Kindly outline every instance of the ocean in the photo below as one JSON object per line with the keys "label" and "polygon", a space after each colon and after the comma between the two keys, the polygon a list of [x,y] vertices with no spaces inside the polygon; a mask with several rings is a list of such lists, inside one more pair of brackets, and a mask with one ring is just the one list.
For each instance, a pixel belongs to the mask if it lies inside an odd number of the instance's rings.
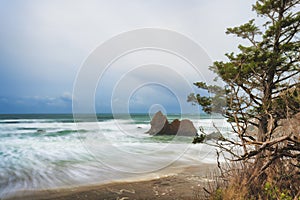
{"label": "ocean", "polygon": [[[0,199],[21,191],[40,190],[83,185],[105,183],[131,178],[131,179],[148,176],[157,176],[162,169],[172,168],[216,162],[215,148],[205,144],[192,144],[193,138],[181,136],[151,136],[145,133],[150,127],[151,116],[147,114],[131,114],[129,118],[121,115],[117,117],[110,114],[97,114],[97,122],[86,120],[74,120],[72,114],[23,114],[13,115],[0,115]],[[178,114],[168,114],[168,120],[187,118],[193,121],[196,128],[201,127],[208,133],[214,132],[213,122],[224,134],[230,134],[230,127],[223,118],[204,115],[192,115],[182,116]]]}

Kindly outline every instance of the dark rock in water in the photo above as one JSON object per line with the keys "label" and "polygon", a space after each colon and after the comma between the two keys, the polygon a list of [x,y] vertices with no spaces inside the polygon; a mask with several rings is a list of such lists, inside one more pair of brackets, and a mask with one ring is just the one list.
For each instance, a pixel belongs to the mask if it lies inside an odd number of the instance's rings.
{"label": "dark rock in water", "polygon": [[177,119],[173,120],[172,123],[169,123],[166,117],[166,116],[163,115],[161,111],[160,111],[155,114],[150,123],[151,125],[150,131],[146,132],[152,135],[172,135],[189,136],[193,136],[197,135],[197,130],[194,126],[192,122],[189,120],[183,120],[181,121]]}
{"label": "dark rock in water", "polygon": [[158,111],[153,117],[150,123],[151,125],[151,127],[149,131],[146,132],[150,134],[151,135],[161,135],[165,133],[168,128],[169,123],[166,117],[166,116],[163,115],[161,111]]}
{"label": "dark rock in water", "polygon": [[189,136],[193,136],[197,135],[197,130],[194,126],[192,122],[189,120],[185,119],[181,121],[180,124],[178,131],[178,135]]}
{"label": "dark rock in water", "polygon": [[172,135],[176,135],[179,129],[181,123],[180,120],[176,119],[170,124],[169,124],[166,132],[167,132],[166,134]]}
{"label": "dark rock in water", "polygon": [[204,134],[200,134],[202,135],[199,135],[195,137],[194,138],[192,143],[194,144],[199,143],[203,143],[205,141],[206,137],[206,135]]}
{"label": "dark rock in water", "polygon": [[195,137],[194,138],[193,142],[192,143],[194,144],[199,143],[203,143],[208,140],[224,140],[224,138],[222,134],[218,132],[212,132],[211,134],[205,135],[207,134],[202,134]]}
{"label": "dark rock in water", "polygon": [[223,140],[224,139],[223,135],[219,132],[212,132],[212,133],[207,135],[206,138],[206,140]]}

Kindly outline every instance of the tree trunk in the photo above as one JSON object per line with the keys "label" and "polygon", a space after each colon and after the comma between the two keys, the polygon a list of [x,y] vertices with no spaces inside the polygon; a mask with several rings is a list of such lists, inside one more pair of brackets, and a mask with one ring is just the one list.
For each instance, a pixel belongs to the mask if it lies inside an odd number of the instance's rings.
{"label": "tree trunk", "polygon": [[268,130],[267,131],[268,123],[268,115],[266,114],[264,114],[259,121],[258,133],[257,140],[260,142],[265,142],[266,140],[266,134]]}

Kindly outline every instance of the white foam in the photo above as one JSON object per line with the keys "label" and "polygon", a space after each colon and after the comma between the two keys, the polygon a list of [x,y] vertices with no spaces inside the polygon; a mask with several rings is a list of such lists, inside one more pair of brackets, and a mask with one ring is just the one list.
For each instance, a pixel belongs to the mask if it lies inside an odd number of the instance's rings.
{"label": "white foam", "polygon": [[[0,131],[0,156],[1,160],[0,165],[0,197],[4,197],[8,192],[12,193],[22,189],[42,189],[88,183],[116,180],[133,176],[133,172],[137,172],[141,173],[155,171],[163,168],[174,162],[187,165],[198,164],[201,162],[210,163],[215,163],[215,152],[213,148],[203,144],[192,145],[188,140],[182,140],[178,138],[171,141],[154,141],[150,136],[144,133],[150,128],[149,123],[139,124],[134,124],[129,120],[110,120],[99,122],[87,122],[73,123],[51,122],[44,120],[18,120],[19,123],[13,123],[1,124]],[[198,126],[202,126],[209,130],[212,126],[212,120],[218,126],[224,126],[224,120],[197,119],[193,122]],[[55,136],[56,132],[61,132],[61,135]],[[6,134],[6,137],[1,137],[1,135]]]}

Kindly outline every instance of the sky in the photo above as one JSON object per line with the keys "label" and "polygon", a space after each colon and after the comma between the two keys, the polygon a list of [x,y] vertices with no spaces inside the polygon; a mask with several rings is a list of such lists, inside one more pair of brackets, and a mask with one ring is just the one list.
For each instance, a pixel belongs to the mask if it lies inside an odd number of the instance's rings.
{"label": "sky", "polygon": [[[203,51],[203,66],[198,66],[203,76],[195,74],[188,64],[176,56],[171,56],[165,52],[146,50],[132,53],[124,56],[112,64],[103,76],[99,77],[95,92],[94,106],[95,112],[136,112],[148,112],[152,110],[163,109],[167,112],[193,112],[196,108],[186,102],[186,97],[191,91],[182,88],[182,82],[186,81],[191,84],[195,81],[211,80],[215,76],[207,72],[209,64],[217,60],[224,60],[226,52],[237,51],[237,45],[243,41],[225,34],[226,28],[242,24],[253,18],[256,18],[256,14],[250,10],[254,0],[190,0],[186,1],[180,0],[132,0],[128,1],[120,0],[10,0],[0,0],[0,113],[72,113],[72,104],[78,100],[73,94],[75,83],[82,67],[91,54],[102,44],[117,35],[126,32],[143,28],[153,28],[170,30],[186,36],[202,47]],[[149,68],[140,67],[141,71],[135,67],[149,64]],[[128,85],[133,86],[129,92]],[[159,63],[162,67],[156,66]],[[153,84],[149,84],[152,80]]]}

